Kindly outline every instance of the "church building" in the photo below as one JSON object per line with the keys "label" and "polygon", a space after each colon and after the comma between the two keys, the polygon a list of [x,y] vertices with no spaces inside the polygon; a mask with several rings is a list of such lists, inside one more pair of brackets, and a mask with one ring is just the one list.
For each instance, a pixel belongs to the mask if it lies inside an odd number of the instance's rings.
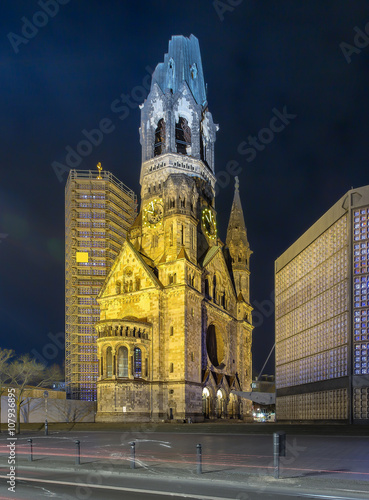
{"label": "church building", "polygon": [[214,146],[218,129],[209,112],[198,39],[192,35],[188,38],[176,35],[170,40],[168,52],[153,73],[150,93],[141,107],[140,141],[142,146],[141,187],[141,203],[139,212],[99,294],[100,320],[96,325],[99,368],[97,387],[97,421],[150,421],[218,418],[251,419],[251,402],[242,400],[230,391],[249,391],[251,384],[251,352],[252,326],[249,286],[251,252],[247,237],[237,178],[225,244],[218,237],[215,195]]}

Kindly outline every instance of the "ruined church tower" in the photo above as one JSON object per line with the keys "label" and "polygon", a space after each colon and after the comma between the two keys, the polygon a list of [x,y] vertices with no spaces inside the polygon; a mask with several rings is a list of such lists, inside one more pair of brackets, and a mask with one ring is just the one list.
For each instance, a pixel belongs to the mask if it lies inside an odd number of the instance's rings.
{"label": "ruined church tower", "polygon": [[150,93],[141,107],[140,141],[142,148],[142,163],[140,176],[141,198],[139,213],[100,293],[98,300],[101,312],[100,321],[97,325],[99,368],[97,421],[150,421],[171,419],[200,421],[206,418],[250,418],[250,404],[239,400],[231,390],[249,390],[251,381],[251,308],[249,300],[249,260],[251,255],[237,184],[227,236],[227,247],[219,240],[215,196],[214,145],[218,128],[209,112],[198,40],[192,35],[188,38],[176,35],[170,40],[168,52],[153,73]]}

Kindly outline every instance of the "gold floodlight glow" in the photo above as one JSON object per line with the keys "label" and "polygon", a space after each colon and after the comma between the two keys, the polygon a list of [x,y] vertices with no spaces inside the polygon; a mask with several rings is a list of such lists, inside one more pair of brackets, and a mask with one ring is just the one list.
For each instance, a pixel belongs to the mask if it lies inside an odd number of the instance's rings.
{"label": "gold floodlight glow", "polygon": [[101,163],[100,161],[97,165],[97,168],[99,172],[97,178],[98,179],[102,179],[101,175],[102,167]]}

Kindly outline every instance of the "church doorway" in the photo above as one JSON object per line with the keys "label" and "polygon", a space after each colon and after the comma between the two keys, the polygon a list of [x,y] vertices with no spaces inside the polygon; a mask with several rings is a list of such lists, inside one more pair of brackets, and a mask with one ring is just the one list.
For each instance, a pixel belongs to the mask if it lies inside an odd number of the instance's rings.
{"label": "church doorway", "polygon": [[236,419],[240,418],[239,417],[239,405],[237,396],[235,394],[231,393],[229,397],[228,412],[229,418]]}
{"label": "church doorway", "polygon": [[224,418],[225,414],[225,403],[226,403],[224,394],[222,390],[220,388],[217,392],[216,396],[216,414],[217,418]]}
{"label": "church doorway", "polygon": [[204,418],[210,419],[210,394],[209,389],[205,387],[203,390],[202,395],[202,405]]}

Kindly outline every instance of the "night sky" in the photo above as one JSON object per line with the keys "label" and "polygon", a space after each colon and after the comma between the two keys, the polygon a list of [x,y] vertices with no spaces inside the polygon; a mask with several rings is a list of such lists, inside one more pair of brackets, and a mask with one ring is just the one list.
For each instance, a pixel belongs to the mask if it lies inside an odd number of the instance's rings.
{"label": "night sky", "polygon": [[[98,161],[138,194],[141,157],[138,129],[140,122],[139,104],[149,71],[162,61],[172,35],[195,35],[199,39],[210,110],[220,127],[217,137],[215,159],[216,172],[224,171],[231,160],[238,162],[241,195],[250,244],[254,253],[251,260],[251,297],[256,312],[253,339],[254,370],[260,370],[274,342],[274,318],[271,298],[274,287],[274,260],[350,188],[369,184],[368,154],[369,134],[369,39],[357,37],[358,49],[353,45],[357,30],[364,30],[369,20],[368,0],[344,1],[330,0],[300,1],[238,0],[210,1],[200,0],[172,1],[64,0],[54,16],[36,14],[42,9],[36,0],[17,1],[2,4],[0,43],[1,51],[1,84],[0,277],[1,347],[47,355],[46,361],[63,363],[64,349],[50,346],[50,336],[64,331],[64,188],[68,173],[55,174],[52,162],[65,163],[67,147],[75,148],[84,137],[81,131],[95,129],[103,118],[110,118],[115,129],[78,164],[78,169],[94,169]],[[226,183],[223,176],[216,203],[220,236],[224,242],[233,196],[234,176]],[[122,121],[110,106],[122,93],[131,97],[132,108]],[[284,109],[290,117],[282,130],[270,133],[271,119]],[[266,144],[258,143],[259,151],[253,153],[245,143],[260,133]],[[23,36],[25,18],[32,22],[35,14],[38,33],[29,24]],[[275,373],[273,355],[264,372]]]}

